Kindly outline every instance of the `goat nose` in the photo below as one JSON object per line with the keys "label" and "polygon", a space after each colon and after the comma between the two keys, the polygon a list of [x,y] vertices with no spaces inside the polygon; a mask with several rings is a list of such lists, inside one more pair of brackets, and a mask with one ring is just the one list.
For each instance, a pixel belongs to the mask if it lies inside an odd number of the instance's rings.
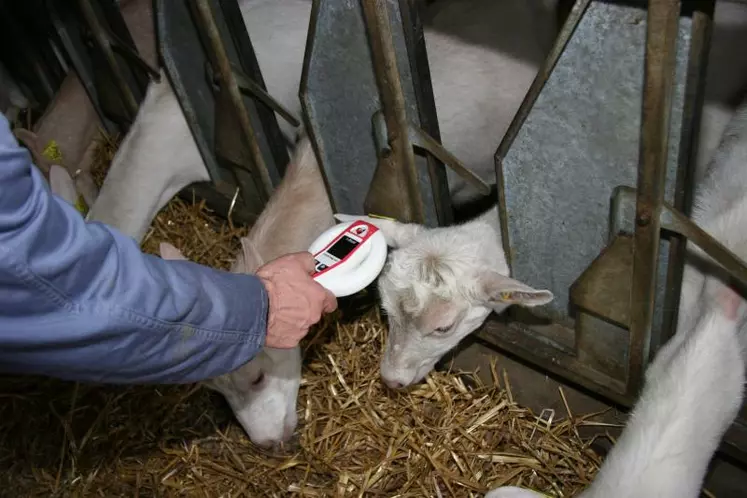
{"label": "goat nose", "polygon": [[266,450],[272,449],[277,443],[277,442],[271,439],[265,439],[267,440],[262,440],[254,441],[254,444]]}
{"label": "goat nose", "polygon": [[395,380],[388,379],[384,377],[382,377],[383,380],[386,385],[390,388],[396,390],[400,389],[404,386],[403,385],[402,383]]}

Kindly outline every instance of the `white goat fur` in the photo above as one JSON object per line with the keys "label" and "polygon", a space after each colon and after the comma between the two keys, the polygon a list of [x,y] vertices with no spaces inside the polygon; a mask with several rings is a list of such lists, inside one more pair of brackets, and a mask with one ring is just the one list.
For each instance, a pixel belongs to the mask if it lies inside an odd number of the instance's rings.
{"label": "white goat fur", "polygon": [[207,171],[177,99],[163,70],[160,81],[150,83],[135,120],[116,153],[98,197],[89,211],[87,220],[103,222],[116,227],[139,242],[144,236],[148,227],[160,209],[183,188],[192,183],[210,180]]}
{"label": "white goat fur", "polygon": [[[747,260],[747,100],[745,100],[735,114],[725,131],[721,142],[704,174],[702,181],[696,189],[692,218],[700,227],[742,259]],[[697,302],[704,292],[713,295],[723,289],[725,274],[723,269],[708,258],[702,250],[693,244],[688,242],[678,320],[679,327],[687,327],[697,316]]]}
{"label": "white goat fur", "polygon": [[[698,497],[709,462],[726,430],[736,416],[742,402],[745,376],[744,351],[747,335],[742,314],[736,322],[737,308],[744,305],[744,299],[725,285],[725,272],[693,244],[688,243],[680,302],[677,333],[660,351],[646,373],[646,386],[621,437],[607,458],[596,479],[582,497],[591,498],[603,497],[622,498],[645,496],[668,498]],[[729,124],[696,192],[692,218],[698,225],[742,259],[747,259],[747,99],[740,106]],[[530,498],[538,494],[518,488],[500,488],[487,494],[489,498]]]}
{"label": "white goat fur", "polygon": [[[286,254],[305,251],[319,234],[335,223],[321,175],[310,142],[304,137],[300,142],[283,180],[252,228],[248,236],[241,241],[243,250],[238,256],[231,270],[236,273],[252,273],[264,263]],[[292,434],[297,424],[296,403],[301,377],[301,356],[299,346],[292,349],[265,348],[254,359],[236,371],[207,381],[206,386],[219,392],[226,398],[240,423],[255,443],[264,446],[287,440]],[[167,244],[161,244],[161,255],[173,259],[181,256],[178,250]]]}
{"label": "white goat fur", "polygon": [[0,112],[4,114],[11,122],[19,110],[27,108],[29,103],[16,81],[12,78],[8,71],[2,63],[0,63]]}
{"label": "white goat fur", "polygon": [[[695,498],[699,496],[709,462],[726,430],[735,418],[742,403],[745,366],[738,336],[738,324],[735,318],[739,298],[734,294],[735,304],[730,296],[719,296],[717,301],[704,301],[699,318],[692,329],[682,331],[682,340],[671,340],[658,354],[648,370],[645,386],[625,428],[590,487],[580,494],[579,498]],[[544,495],[529,490],[515,487],[501,487],[488,492],[485,498],[536,498]]]}

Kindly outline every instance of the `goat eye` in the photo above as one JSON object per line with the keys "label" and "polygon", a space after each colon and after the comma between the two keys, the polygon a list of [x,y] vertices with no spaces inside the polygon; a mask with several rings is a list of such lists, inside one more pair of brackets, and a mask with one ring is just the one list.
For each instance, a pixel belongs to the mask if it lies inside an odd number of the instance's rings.
{"label": "goat eye", "polygon": [[444,327],[439,327],[434,330],[434,333],[443,335],[444,334],[448,333],[451,330],[452,326],[442,326]]}
{"label": "goat eye", "polygon": [[258,386],[264,379],[264,374],[262,371],[257,378],[250,384],[253,386]]}

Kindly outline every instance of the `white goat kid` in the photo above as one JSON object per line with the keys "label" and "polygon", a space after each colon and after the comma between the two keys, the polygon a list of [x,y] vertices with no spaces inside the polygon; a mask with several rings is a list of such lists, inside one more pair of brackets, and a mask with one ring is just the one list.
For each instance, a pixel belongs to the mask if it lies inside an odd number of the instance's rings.
{"label": "white goat kid", "polygon": [[[580,494],[579,498],[632,498],[647,497],[670,498],[695,498],[699,496],[708,465],[724,434],[735,418],[742,403],[745,367],[739,335],[739,309],[742,299],[730,289],[724,288],[715,300],[707,299],[698,309],[699,320],[689,329],[684,329],[661,350],[647,371],[645,386],[624,430],[589,488]],[[544,496],[536,492],[516,487],[501,487],[488,492],[485,498],[535,498]]]}
{"label": "white goat kid", "polygon": [[[321,175],[310,143],[307,138],[302,138],[281,182],[247,236],[241,240],[242,250],[231,269],[235,273],[252,273],[264,263],[283,255],[306,250],[319,234],[335,223]],[[301,378],[301,355],[299,346],[291,349],[264,348],[254,359],[235,371],[205,382],[205,386],[221,393],[227,400],[238,420],[253,442],[264,447],[290,439],[297,424],[296,404]],[[185,259],[178,250],[169,244],[162,243],[161,256],[167,259]]]}
{"label": "white goat kid", "polygon": [[388,316],[389,334],[381,367],[381,375],[386,384],[393,388],[400,388],[421,381],[441,357],[482,324],[491,312],[500,313],[513,304],[530,307],[546,304],[552,300],[553,294],[546,290],[537,290],[509,277],[509,270],[501,243],[497,206],[475,219],[461,225],[430,229],[418,224],[405,224],[390,220],[337,214],[337,219],[341,221],[364,219],[380,228],[390,247],[394,248],[378,282],[383,308]]}

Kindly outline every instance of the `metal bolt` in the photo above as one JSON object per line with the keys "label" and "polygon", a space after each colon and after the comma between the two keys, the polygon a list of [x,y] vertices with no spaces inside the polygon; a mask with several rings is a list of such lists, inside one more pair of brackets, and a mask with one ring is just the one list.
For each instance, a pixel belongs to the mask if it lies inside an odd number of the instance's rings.
{"label": "metal bolt", "polygon": [[639,215],[636,221],[639,226],[647,226],[651,221],[651,217],[650,213],[646,212]]}

